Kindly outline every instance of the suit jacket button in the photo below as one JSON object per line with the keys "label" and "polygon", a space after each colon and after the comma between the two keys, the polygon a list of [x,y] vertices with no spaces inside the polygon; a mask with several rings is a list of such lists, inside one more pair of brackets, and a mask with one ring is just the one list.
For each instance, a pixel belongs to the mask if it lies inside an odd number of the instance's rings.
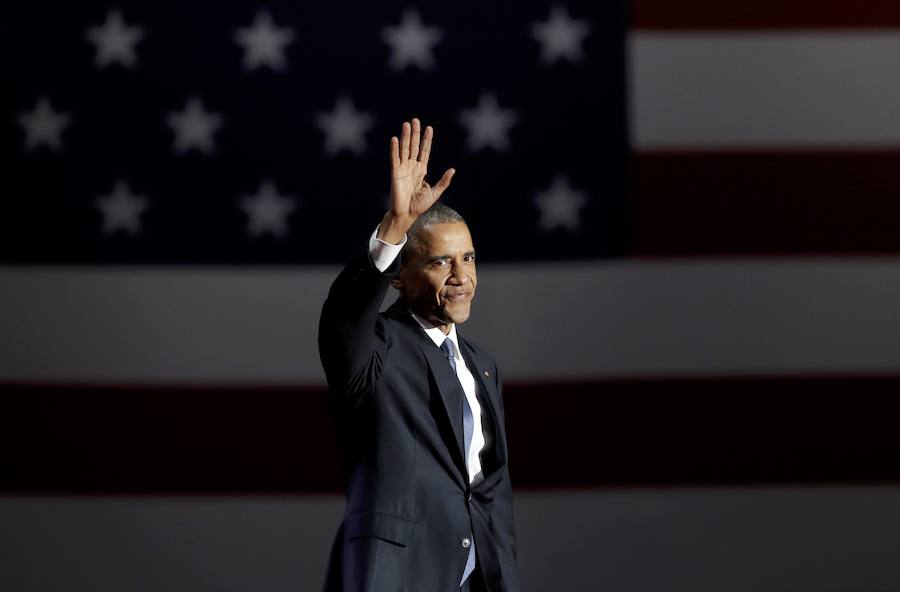
{"label": "suit jacket button", "polygon": [[467,490],[465,495],[465,499],[466,503],[469,503],[471,501],[472,495],[472,494],[471,490]]}
{"label": "suit jacket button", "polygon": [[462,548],[467,549],[469,548],[471,544],[471,540],[467,537],[463,537],[465,538],[462,538],[461,543]]}

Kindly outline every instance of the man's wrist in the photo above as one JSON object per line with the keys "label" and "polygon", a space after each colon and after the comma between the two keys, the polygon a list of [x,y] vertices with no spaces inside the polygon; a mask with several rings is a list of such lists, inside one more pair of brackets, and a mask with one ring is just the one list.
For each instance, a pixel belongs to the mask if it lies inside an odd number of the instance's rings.
{"label": "man's wrist", "polygon": [[400,244],[404,239],[407,232],[414,222],[416,218],[404,217],[399,217],[389,210],[384,216],[377,232],[376,237],[387,243],[395,245]]}

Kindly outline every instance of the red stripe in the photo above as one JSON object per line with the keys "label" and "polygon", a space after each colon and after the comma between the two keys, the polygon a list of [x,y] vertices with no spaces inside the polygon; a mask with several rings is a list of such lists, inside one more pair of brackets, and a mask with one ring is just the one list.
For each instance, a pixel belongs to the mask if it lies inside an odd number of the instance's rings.
{"label": "red stripe", "polygon": [[[900,385],[900,376],[831,378],[758,378],[637,380],[510,386],[505,397],[511,458],[509,467],[516,489],[532,489],[654,485],[698,485],[900,481],[892,397]],[[9,493],[208,493],[212,494],[342,492],[339,460],[325,394],[321,389],[250,389],[151,388],[129,389],[10,385],[0,389],[0,490]]]}
{"label": "red stripe", "polygon": [[635,0],[632,4],[632,23],[635,28],[648,30],[725,29],[797,29],[820,28],[900,28],[900,3],[895,0],[870,0],[863,2],[848,2],[844,0],[758,0],[754,2],[724,2],[720,0],[685,0],[678,2],[667,0]]}
{"label": "red stripe", "polygon": [[638,153],[632,161],[631,252],[638,256],[658,256],[794,254],[900,254],[900,151],[866,152],[817,152],[668,152]]}

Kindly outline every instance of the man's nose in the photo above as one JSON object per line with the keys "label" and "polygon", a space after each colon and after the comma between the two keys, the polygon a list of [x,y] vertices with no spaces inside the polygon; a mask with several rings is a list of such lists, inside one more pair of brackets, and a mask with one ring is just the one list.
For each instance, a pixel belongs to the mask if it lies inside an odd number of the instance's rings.
{"label": "man's nose", "polygon": [[461,285],[469,282],[471,280],[466,273],[464,267],[460,264],[454,264],[451,269],[451,274],[447,281],[457,285]]}

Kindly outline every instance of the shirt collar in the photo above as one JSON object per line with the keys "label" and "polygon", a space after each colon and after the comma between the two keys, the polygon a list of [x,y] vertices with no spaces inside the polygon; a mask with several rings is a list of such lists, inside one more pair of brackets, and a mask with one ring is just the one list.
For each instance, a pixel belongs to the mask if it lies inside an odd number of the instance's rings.
{"label": "shirt collar", "polygon": [[461,359],[456,328],[455,323],[451,323],[451,328],[449,334],[445,335],[439,327],[432,325],[411,311],[409,311],[411,315],[432,341],[440,348],[445,340],[449,338],[453,344],[454,358]]}

